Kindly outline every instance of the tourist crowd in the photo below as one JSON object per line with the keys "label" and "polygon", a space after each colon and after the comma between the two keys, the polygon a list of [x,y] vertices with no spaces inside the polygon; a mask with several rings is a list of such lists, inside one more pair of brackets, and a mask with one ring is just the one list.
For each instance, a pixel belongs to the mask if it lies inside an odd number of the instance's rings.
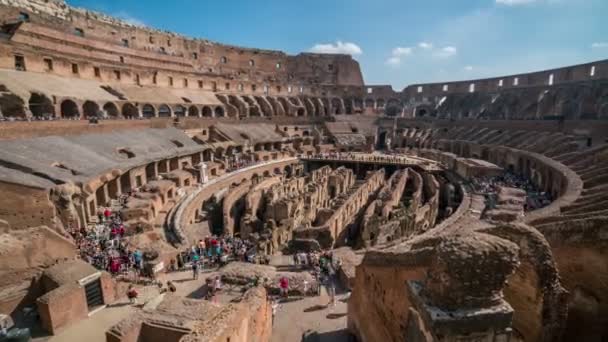
{"label": "tourist crowd", "polygon": [[496,198],[499,187],[506,187],[517,188],[526,191],[526,202],[524,205],[524,211],[530,211],[544,207],[550,204],[553,199],[549,192],[541,191],[529,180],[515,173],[507,171],[501,175],[490,177],[477,177],[472,179],[471,182],[475,192],[485,195],[489,208],[493,208],[496,202]]}
{"label": "tourist crowd", "polygon": [[107,271],[114,275],[123,274],[133,271],[136,275],[140,275],[143,270],[143,252],[137,249],[130,248],[126,239],[124,239],[126,230],[124,225],[119,215],[110,208],[101,208],[99,214],[99,222],[95,225],[93,229],[86,230],[85,228],[73,229],[70,232],[79,252],[80,258],[89,263],[98,269]]}
{"label": "tourist crowd", "polygon": [[242,239],[238,237],[222,236],[224,237],[211,236],[203,239],[189,249],[181,252],[177,254],[176,258],[172,259],[169,267],[169,271],[178,271],[183,270],[189,266],[193,272],[193,278],[197,279],[200,271],[206,268],[210,268],[223,265],[231,261],[255,262],[256,248],[250,241]]}

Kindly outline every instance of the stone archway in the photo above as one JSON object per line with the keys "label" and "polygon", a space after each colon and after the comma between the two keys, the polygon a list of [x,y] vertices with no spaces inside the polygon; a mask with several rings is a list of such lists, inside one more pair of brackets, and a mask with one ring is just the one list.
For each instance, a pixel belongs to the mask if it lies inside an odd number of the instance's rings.
{"label": "stone archway", "polygon": [[176,106],[175,106],[173,111],[174,115],[174,116],[179,117],[185,117],[186,115],[186,109],[184,106],[178,105]]}
{"label": "stone archway", "polygon": [[122,116],[126,118],[133,118],[138,117],[138,110],[133,104],[129,103],[125,103],[122,107]]}
{"label": "stone archway", "polygon": [[163,104],[159,106],[158,112],[158,116],[161,117],[171,117],[172,115],[171,108],[167,105]]}
{"label": "stone archway", "polygon": [[152,105],[148,104],[144,104],[142,108],[142,113],[143,117],[148,118],[152,118],[156,116],[156,111],[154,107]]}
{"label": "stone archway", "polygon": [[65,100],[61,103],[60,107],[61,111],[61,117],[64,118],[79,118],[80,116],[80,111],[77,105],[74,101],[70,100]]}
{"label": "stone archway", "polygon": [[83,105],[83,114],[85,118],[88,118],[97,117],[100,110],[99,106],[96,102],[90,101],[85,101]]}
{"label": "stone archway", "polygon": [[198,117],[200,112],[199,111],[198,107],[194,106],[190,106],[188,110],[188,116],[193,117]]}
{"label": "stone archway", "polygon": [[208,106],[204,106],[202,110],[202,116],[205,117],[213,117],[213,112],[212,108]]}
{"label": "stone archway", "polygon": [[51,117],[55,116],[55,109],[52,102],[49,98],[44,95],[40,93],[32,93],[29,100],[28,105],[31,112],[34,117]]}
{"label": "stone archway", "polygon": [[0,96],[0,111],[4,117],[11,117],[18,118],[16,117],[24,118],[26,117],[25,108],[25,104],[23,100],[19,96],[10,93],[5,95]]}
{"label": "stone archway", "polygon": [[106,117],[117,118],[121,115],[120,114],[117,107],[114,103],[110,102],[108,102],[103,106],[103,110],[105,113]]}

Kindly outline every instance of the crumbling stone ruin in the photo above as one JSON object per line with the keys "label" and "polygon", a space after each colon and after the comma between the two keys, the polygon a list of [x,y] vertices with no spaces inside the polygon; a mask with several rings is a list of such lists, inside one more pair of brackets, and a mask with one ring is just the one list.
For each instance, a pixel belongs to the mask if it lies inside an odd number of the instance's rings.
{"label": "crumbling stone ruin", "polygon": [[365,85],[358,62],[348,55],[286,53],[233,46],[129,24],[104,14],[70,6],[62,0],[0,0],[0,313],[19,321],[25,312],[37,312],[39,328],[56,337],[104,307],[121,300],[129,285],[139,284],[120,269],[111,269],[118,251],[141,252],[139,275],[150,281],[164,277],[178,256],[189,255],[211,237],[244,240],[240,259],[224,260],[215,274],[227,284],[245,289],[229,302],[215,303],[196,297],[210,286],[201,284],[190,295],[163,293],[145,302],[126,319],[106,329],[106,341],[270,341],[273,332],[271,296],[280,293],[279,282],[288,278],[290,296],[312,297],[322,285],[311,273],[268,264],[304,253],[332,252],[337,279],[351,292],[344,324],[357,341],[604,341],[608,339],[608,218],[608,60],[530,73],[467,81],[411,85],[398,92],[386,85]]}

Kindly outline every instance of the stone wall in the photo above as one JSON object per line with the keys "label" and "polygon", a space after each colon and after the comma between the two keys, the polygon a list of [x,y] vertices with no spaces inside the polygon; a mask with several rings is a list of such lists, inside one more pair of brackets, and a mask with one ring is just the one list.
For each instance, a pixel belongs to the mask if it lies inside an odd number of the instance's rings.
{"label": "stone wall", "polygon": [[228,234],[232,235],[235,231],[235,220],[240,225],[241,218],[245,210],[244,206],[242,207],[236,207],[238,206],[237,202],[245,200],[243,199],[249,191],[252,184],[248,180],[235,186],[232,186],[223,200],[223,221],[224,231]]}
{"label": "stone wall", "polygon": [[59,287],[47,293],[38,299],[37,303],[42,327],[51,334],[56,334],[63,329],[74,322],[88,317],[88,310],[84,288],[75,284],[70,284]]}
{"label": "stone wall", "polygon": [[285,158],[256,165],[227,174],[214,179],[203,185],[203,187],[191,194],[181,199],[177,204],[173,213],[169,216],[168,223],[170,229],[174,230],[178,236],[185,236],[183,232],[183,227],[193,221],[197,213],[202,207],[203,203],[222,190],[228,188],[231,184],[246,181],[251,179],[256,175],[264,174],[265,171],[272,172],[277,168],[282,169],[293,166],[298,163],[296,158]]}
{"label": "stone wall", "polygon": [[49,198],[49,194],[47,190],[33,187],[26,187],[14,184],[4,182],[0,182],[0,192],[4,195],[0,197],[0,220],[4,220],[9,224],[11,229],[17,230],[40,226],[56,227],[55,210]]}
{"label": "stone wall", "polygon": [[316,221],[317,225],[297,229],[294,233],[295,239],[313,239],[318,241],[322,248],[330,248],[335,245],[344,243],[348,238],[349,234],[348,225],[354,223],[360,211],[366,207],[369,200],[373,198],[378,190],[385,184],[385,175],[384,168],[373,173],[369,173],[364,181],[359,181],[348,188],[344,187],[341,189],[344,193],[338,196],[331,201],[328,209],[323,210],[318,213]]}

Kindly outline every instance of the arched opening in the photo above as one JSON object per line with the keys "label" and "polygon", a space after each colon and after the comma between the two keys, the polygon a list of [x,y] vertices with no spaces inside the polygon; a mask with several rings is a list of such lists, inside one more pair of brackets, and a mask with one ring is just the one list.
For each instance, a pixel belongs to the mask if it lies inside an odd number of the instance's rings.
{"label": "arched opening", "polygon": [[293,173],[293,170],[291,166],[290,165],[286,165],[284,169],[284,173],[286,178],[291,178]]}
{"label": "arched opening", "polygon": [[365,102],[365,107],[368,108],[373,108],[374,106],[374,100],[372,99],[366,99]]}
{"label": "arched opening", "polygon": [[382,150],[386,148],[387,132],[385,131],[379,134],[376,146],[377,151],[378,150]]}
{"label": "arched opening", "polygon": [[117,107],[114,103],[110,102],[108,102],[103,106],[103,110],[105,113],[105,114],[107,117],[116,118],[120,115]]}
{"label": "arched opening", "polygon": [[214,152],[210,149],[208,149],[203,151],[203,161],[207,162],[210,161],[211,161],[212,152]]}
{"label": "arched opening", "polygon": [[344,114],[343,109],[342,102],[337,98],[333,98],[331,102],[331,104],[333,108],[333,113],[337,115],[342,114]]}
{"label": "arched opening", "polygon": [[215,108],[215,116],[218,117],[223,117],[225,116],[225,112],[223,107],[219,106]]}
{"label": "arched opening", "polygon": [[100,110],[98,104],[92,101],[86,101],[83,105],[83,113],[85,118],[97,117]]}
{"label": "arched opening", "polygon": [[128,118],[134,118],[138,116],[138,111],[136,107],[133,104],[129,103],[125,103],[122,108],[122,113],[123,117]]}
{"label": "arched opening", "polygon": [[215,158],[218,159],[222,159],[224,156],[224,149],[220,147],[221,148],[217,148],[215,152]]}
{"label": "arched opening", "polygon": [[400,116],[403,110],[403,107],[401,103],[396,99],[391,99],[386,103],[385,114],[387,116],[392,116],[390,117]]}
{"label": "arched opening", "polygon": [[179,105],[174,108],[174,116],[179,117],[185,117],[186,115],[186,108],[180,105]]}
{"label": "arched opening", "polygon": [[80,113],[78,107],[74,101],[70,100],[64,100],[61,104],[61,117],[64,118],[78,118],[80,117]]}
{"label": "arched opening", "polygon": [[198,117],[199,115],[199,111],[198,107],[194,106],[191,106],[188,110],[188,116],[193,117]]}
{"label": "arched opening", "polygon": [[[203,117],[211,117],[213,116],[213,112],[210,106],[204,106],[202,110],[202,113]],[[217,109],[216,110],[217,112]]]}
{"label": "arched opening", "polygon": [[25,105],[24,101],[18,96],[14,94],[8,94],[0,96],[0,111],[4,116],[9,117],[16,117],[25,118],[26,116],[24,105]]}
{"label": "arched opening", "polygon": [[155,108],[152,105],[148,104],[144,104],[142,108],[142,113],[143,117],[150,118],[154,117],[156,116],[156,112]]}
{"label": "arched opening", "polygon": [[36,93],[32,93],[29,102],[29,108],[32,113],[33,117],[53,117],[55,114],[55,110],[53,104],[49,98],[42,94]]}
{"label": "arched opening", "polygon": [[159,117],[171,117],[171,110],[169,106],[163,104],[159,107],[158,114]]}
{"label": "arched opening", "polygon": [[151,163],[147,165],[145,169],[146,174],[146,178],[148,182],[152,181],[152,180],[156,179],[156,167],[155,163]]}

